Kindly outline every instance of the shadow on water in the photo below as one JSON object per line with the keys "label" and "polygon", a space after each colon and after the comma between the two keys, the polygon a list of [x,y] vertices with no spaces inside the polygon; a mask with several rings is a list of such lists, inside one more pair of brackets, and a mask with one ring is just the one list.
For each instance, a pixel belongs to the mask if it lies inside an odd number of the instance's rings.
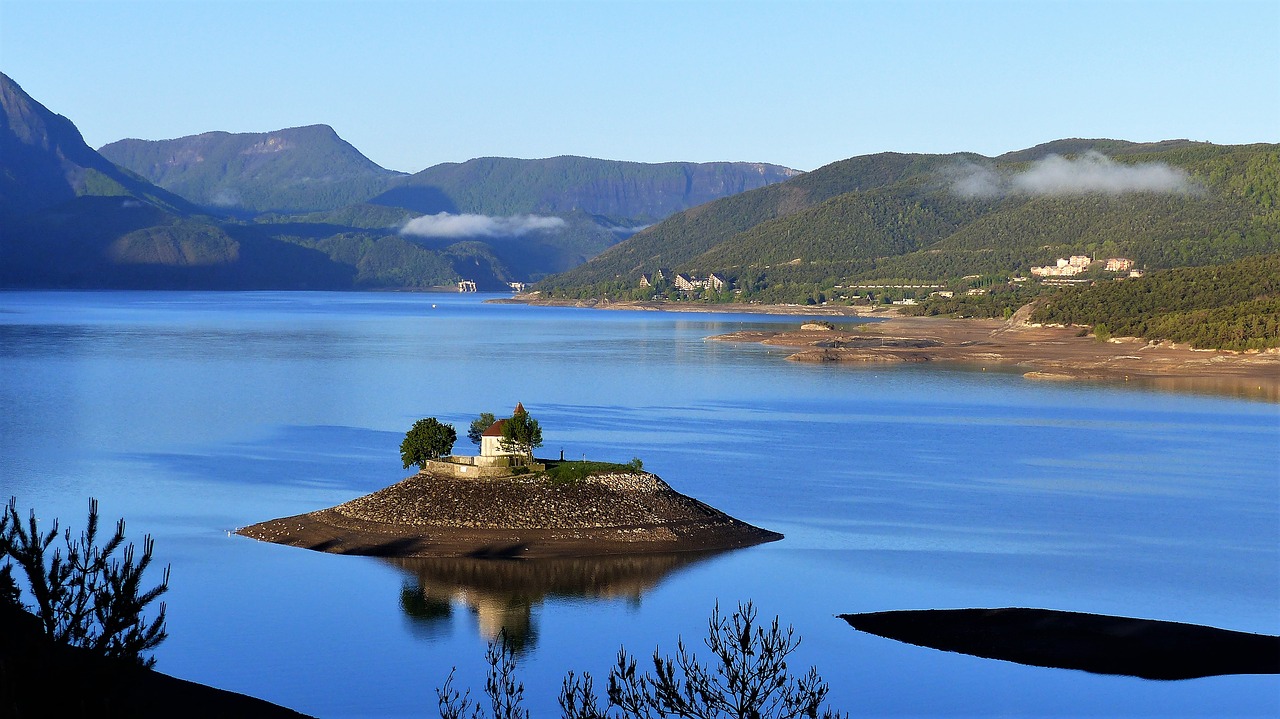
{"label": "shadow on water", "polygon": [[1199,625],[1163,621],[1031,608],[993,609],[913,610],[839,615],[857,630],[914,645],[1034,666],[1082,670],[1090,673],[1124,675],[1156,680],[1176,680],[1235,674],[1280,674],[1280,637],[1240,632]]}
{"label": "shadow on water", "polygon": [[518,653],[534,647],[538,634],[533,609],[549,599],[622,599],[634,603],[673,573],[725,552],[688,552],[677,553],[521,560],[485,558],[387,558],[383,560],[410,575],[401,590],[400,605],[416,632],[429,637],[445,631],[455,606],[466,606],[477,618],[480,635],[487,640],[495,640],[504,629],[509,643]]}

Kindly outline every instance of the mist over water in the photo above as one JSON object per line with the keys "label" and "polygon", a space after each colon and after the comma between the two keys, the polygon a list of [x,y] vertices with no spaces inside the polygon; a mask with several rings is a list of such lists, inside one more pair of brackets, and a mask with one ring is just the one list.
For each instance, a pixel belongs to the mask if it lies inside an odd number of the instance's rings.
{"label": "mist over water", "polygon": [[[521,673],[534,717],[550,715],[565,670],[606,672],[620,644],[643,658],[656,646],[674,651],[677,635],[696,647],[712,608],[752,599],[766,618],[778,614],[804,638],[795,666],[815,664],[832,686],[831,703],[860,716],[1267,716],[1280,711],[1280,679],[1256,675],[1161,683],[1023,666],[928,650],[854,632],[835,614],[900,609],[1027,606],[1170,620],[1280,634],[1280,413],[1276,404],[1114,385],[1046,385],[1008,374],[925,368],[830,367],[787,362],[776,348],[703,341],[707,335],[798,322],[795,318],[598,311],[481,304],[484,295],[46,292],[0,294],[0,492],[73,528],[82,522],[88,496],[99,497],[104,519],[124,516],[132,539],[154,534],[158,562],[172,564],[168,640],[157,653],[160,671],[260,697],[318,716],[435,716],[435,690],[456,665],[459,685],[482,691],[485,641],[504,622],[522,632]],[[545,454],[625,462],[635,455],[676,489],[753,524],[786,534],[780,542],[715,556],[533,567],[446,562],[396,563],[264,544],[227,534],[238,526],[337,504],[403,478],[397,446],[413,420],[430,415],[463,429],[478,412],[507,413],[519,400],[544,427]]]}

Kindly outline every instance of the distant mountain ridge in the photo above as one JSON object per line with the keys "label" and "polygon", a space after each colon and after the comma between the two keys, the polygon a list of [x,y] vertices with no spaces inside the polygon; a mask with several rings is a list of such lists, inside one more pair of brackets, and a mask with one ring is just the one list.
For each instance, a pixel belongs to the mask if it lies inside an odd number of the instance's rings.
{"label": "distant mountain ridge", "polygon": [[[509,282],[535,280],[581,263],[663,214],[719,194],[778,180],[795,171],[754,163],[669,163],[653,165],[575,158],[536,160],[487,159],[433,168],[412,178],[377,166],[324,124],[248,135],[216,132],[168,141],[125,140],[102,148],[125,169],[87,146],[74,123],[37,103],[7,76],[0,77],[0,220],[0,287],[267,289],[445,288],[465,279],[486,290],[507,290]],[[420,218],[424,210],[447,210],[462,217]],[[385,191],[403,181],[403,203]],[[424,197],[447,203],[437,207],[421,205]],[[150,183],[148,177],[186,196]]]}
{"label": "distant mountain ridge", "polygon": [[[270,289],[351,289],[359,287],[421,287],[454,282],[458,276],[447,258],[391,234],[364,235],[318,224],[304,226],[254,226],[209,216],[201,208],[117,166],[86,145],[74,124],[35,101],[7,76],[0,74],[0,243],[0,287],[61,288]],[[327,245],[307,246],[308,236],[331,237]]]}
{"label": "distant mountain ridge", "polygon": [[400,180],[385,193],[369,201],[374,204],[402,207],[426,214],[442,212],[505,215],[529,213],[556,215],[577,212],[601,216],[620,223],[652,223],[677,212],[715,199],[786,180],[800,174],[797,170],[764,163],[734,162],[693,163],[689,162],[639,163],[570,156],[561,156],[543,159],[524,159],[489,157],[436,165]]}
{"label": "distant mountain ridge", "polygon": [[127,138],[104,146],[99,151],[104,157],[201,206],[248,213],[269,212],[300,213],[329,210],[360,203],[381,192],[404,173],[384,169],[360,153],[327,125],[313,125],[260,133],[211,132],[176,139],[153,141]]}
{"label": "distant mountain ridge", "polygon": [[764,163],[732,162],[693,163],[689,162],[639,163],[570,156],[535,159],[490,157],[436,165],[411,175],[386,170],[363,155],[325,124],[259,133],[210,132],[171,140],[119,140],[98,150],[105,158],[201,206],[248,215],[257,213],[302,214],[331,211],[362,203],[407,209],[421,214],[458,213],[504,216],[520,214],[561,215],[580,213],[598,216],[623,226],[651,223],[698,204],[795,177],[799,171]]}

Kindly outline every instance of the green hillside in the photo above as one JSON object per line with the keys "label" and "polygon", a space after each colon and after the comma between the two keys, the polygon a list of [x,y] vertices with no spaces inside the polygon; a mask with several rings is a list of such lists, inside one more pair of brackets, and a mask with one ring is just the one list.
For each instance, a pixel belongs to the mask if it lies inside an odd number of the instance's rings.
{"label": "green hillside", "polygon": [[[695,258],[719,247],[726,256],[735,256],[732,246],[742,241],[741,234],[764,223],[803,211],[838,195],[853,192],[866,192],[907,181],[939,165],[963,156],[937,156],[884,153],[853,158],[828,165],[785,182],[742,193],[684,211],[639,233],[580,267],[548,280],[540,286],[548,290],[575,288],[625,278],[633,278],[661,267],[691,269],[695,266],[709,267],[717,262],[695,262]],[[784,254],[792,248],[784,245]]]}
{"label": "green hillside", "polygon": [[[1213,264],[1280,250],[1280,149],[1277,145],[1221,146],[1183,141],[1141,144],[1110,140],[1063,140],[992,159],[971,155],[870,155],[830,165],[787,182],[705,205],[672,217],[618,245],[583,266],[541,282],[538,289],[561,296],[643,296],[638,277],[662,267],[703,277],[711,272],[737,280],[738,300],[801,301],[844,296],[833,287],[863,283],[946,283],[973,276],[1014,276],[1072,254],[1125,257],[1148,269]],[[1112,159],[1089,153],[1102,149],[1116,154]]]}
{"label": "green hillside", "polygon": [[1171,269],[1127,281],[1101,283],[1088,287],[1066,288],[1044,299],[1030,316],[1033,322],[1091,326],[1099,337],[1124,336],[1188,343],[1197,348],[1258,349],[1280,346],[1280,253],[1248,258],[1224,265]]}
{"label": "green hillside", "polygon": [[401,173],[387,170],[370,161],[325,124],[260,133],[211,132],[177,139],[156,141],[128,139],[108,144],[98,150],[105,158],[203,207],[242,213],[273,212],[298,213],[332,210],[366,201],[386,189]]}

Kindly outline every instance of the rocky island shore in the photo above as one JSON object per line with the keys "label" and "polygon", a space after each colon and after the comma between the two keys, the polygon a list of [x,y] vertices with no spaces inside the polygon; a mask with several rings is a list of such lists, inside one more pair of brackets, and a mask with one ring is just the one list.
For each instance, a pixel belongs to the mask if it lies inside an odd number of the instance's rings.
{"label": "rocky island shore", "polygon": [[460,557],[535,558],[708,551],[744,547],[782,539],[782,535],[747,524],[674,490],[656,475],[645,472],[594,474],[573,482],[555,482],[540,473],[496,478],[463,478],[426,470],[383,489],[328,509],[259,523],[236,530],[240,536],[332,553],[396,557]]}

